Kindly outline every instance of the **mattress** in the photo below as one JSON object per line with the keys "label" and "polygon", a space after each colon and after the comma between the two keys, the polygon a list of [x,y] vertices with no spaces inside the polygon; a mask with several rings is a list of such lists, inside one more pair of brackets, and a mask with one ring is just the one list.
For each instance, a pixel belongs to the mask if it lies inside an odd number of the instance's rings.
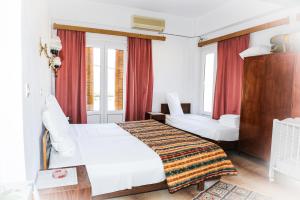
{"label": "mattress", "polygon": [[130,189],[133,187],[157,183],[161,182],[165,180],[165,175],[162,162],[160,158],[155,152],[142,142],[115,124],[86,124],[84,125],[71,125],[71,135],[77,145],[76,153],[73,157],[67,158],[62,156],[54,151],[51,152],[50,161],[50,168],[55,168],[79,165],[86,165],[88,175],[91,183],[93,196],[109,193],[126,189]]}
{"label": "mattress", "polygon": [[206,138],[211,139],[217,141],[237,141],[239,138],[239,129],[225,126],[219,123],[218,120],[214,120],[200,115],[190,114],[185,114],[181,116],[175,116],[167,115],[166,118],[166,124],[167,124],[174,127],[200,136]]}

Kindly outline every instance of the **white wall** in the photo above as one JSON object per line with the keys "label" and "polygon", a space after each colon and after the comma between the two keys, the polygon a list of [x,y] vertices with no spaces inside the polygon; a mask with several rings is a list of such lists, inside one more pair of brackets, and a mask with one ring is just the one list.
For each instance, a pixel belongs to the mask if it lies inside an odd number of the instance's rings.
{"label": "white wall", "polygon": [[9,182],[21,182],[25,180],[26,173],[25,172],[24,155],[23,132],[23,126],[22,111],[23,107],[22,102],[22,71],[21,48],[21,6],[22,0],[13,0],[1,5],[0,10],[0,25],[6,28],[0,33],[0,41],[1,45],[0,50],[1,59],[0,88],[1,93],[0,104],[0,113],[1,111],[0,120],[0,185]]}
{"label": "white wall", "polygon": [[[56,22],[94,27],[99,28],[109,28],[118,30],[133,31],[137,31],[131,29],[131,16],[135,14],[153,17],[162,18],[166,20],[166,27],[165,32],[176,34],[189,35],[194,35],[194,21],[187,18],[173,16],[161,13],[152,12],[138,9],[103,4],[92,1],[84,1],[84,3],[80,0],[73,1],[67,0],[63,1],[59,0],[51,0],[50,5],[51,10],[50,15],[53,22]],[[195,107],[193,102],[195,99],[191,94],[194,73],[193,68],[195,59],[193,50],[196,49],[197,41],[191,42],[193,39],[184,38],[172,36],[167,36],[167,40],[165,42],[157,41],[153,41],[153,53],[154,75],[154,94],[153,111],[160,111],[160,104],[165,102],[165,92],[177,91],[183,101],[193,103],[193,111]]]}
{"label": "white wall", "polygon": [[217,30],[221,29],[224,27],[229,26],[234,24],[238,24],[242,22],[250,19],[257,18],[269,12],[276,11],[274,10],[282,9],[282,5],[279,5],[275,3],[261,1],[261,0],[242,1],[240,0],[228,0],[226,4],[221,5],[214,10],[205,15],[198,18],[196,24],[197,24],[196,29],[196,35],[201,35]]}
{"label": "white wall", "polygon": [[92,26],[98,28],[108,28],[120,30],[126,30],[131,31],[131,16],[135,14],[138,15],[143,15],[151,17],[162,18],[166,19],[166,27],[165,31],[169,33],[173,33],[185,35],[193,35],[194,31],[193,25],[194,21],[188,18],[179,17],[165,14],[133,8],[114,5],[103,4],[96,1],[86,0],[53,0],[49,2],[50,4],[50,13],[52,20],[57,22],[64,21],[70,24],[70,23],[86,25]]}
{"label": "white wall", "polygon": [[23,4],[22,11],[22,38],[23,70],[23,81],[22,86],[24,89],[26,84],[28,84],[30,89],[30,94],[27,98],[23,91],[23,108],[24,130],[24,142],[26,166],[26,176],[27,180],[31,180],[35,178],[37,172],[40,167],[41,145],[42,122],[41,118],[45,100],[45,96],[50,93],[51,87],[51,71],[47,64],[47,59],[43,56],[39,56],[39,45],[40,37],[48,38],[50,34],[50,28],[48,12],[48,0],[22,0]]}
{"label": "white wall", "polygon": [[191,51],[189,42],[189,38],[182,38],[169,36],[165,42],[153,41],[153,55],[154,77],[154,82],[153,111],[160,111],[160,105],[163,101],[165,104],[165,96],[166,92],[179,92],[182,102],[190,102],[191,100],[189,93],[190,86],[190,76],[191,60],[189,59]]}
{"label": "white wall", "polygon": [[[1,32],[0,42],[1,42],[0,54],[3,58],[1,63],[0,84],[0,89],[3,94],[0,99],[0,108],[1,112],[0,127],[0,183],[33,181],[40,166],[40,145],[42,129],[41,115],[44,104],[44,99],[45,95],[50,93],[50,84],[51,72],[47,64],[47,60],[39,55],[39,41],[41,36],[45,37],[49,37],[50,33],[47,0],[13,0],[7,2],[0,7],[0,23],[7,28]],[[29,97],[25,97],[25,88],[28,84],[30,91]]]}
{"label": "white wall", "polygon": [[199,69],[197,64],[198,60],[197,51],[197,40],[193,39],[186,38],[174,37],[169,36],[166,42],[153,42],[153,53],[154,73],[155,77],[154,86],[153,107],[153,111],[160,111],[160,103],[166,103],[165,98],[165,94],[168,92],[178,92],[181,102],[192,103],[192,112],[197,112],[199,105],[199,100],[196,92],[198,83],[197,74],[199,73]]}
{"label": "white wall", "polygon": [[[50,34],[48,26],[49,22],[47,12],[47,0],[13,0],[7,2],[1,6],[1,12],[0,22],[8,31],[3,31],[0,38],[1,46],[6,48],[1,48],[0,54],[4,58],[1,63],[1,69],[0,78],[1,82],[0,87],[2,93],[0,107],[1,112],[0,141],[0,184],[11,182],[15,183],[29,181],[33,181],[40,166],[40,138],[42,130],[41,112],[44,102],[44,95],[50,92],[50,72],[47,65],[47,61],[39,56],[39,39],[42,35],[46,37]],[[25,99],[25,86],[27,83],[30,88],[30,95]],[[40,94],[43,90],[43,95]]]}

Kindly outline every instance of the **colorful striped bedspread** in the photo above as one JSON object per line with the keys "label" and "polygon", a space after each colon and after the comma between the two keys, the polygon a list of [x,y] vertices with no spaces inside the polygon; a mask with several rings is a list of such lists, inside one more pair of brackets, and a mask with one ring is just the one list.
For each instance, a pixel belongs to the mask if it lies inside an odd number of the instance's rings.
{"label": "colorful striped bedspread", "polygon": [[237,171],[230,160],[228,160],[226,153],[217,145],[186,132],[158,122],[154,120],[145,120],[143,121],[139,121],[120,123],[118,125],[153,149],[160,157],[163,164],[167,182],[170,193],[173,193],[181,189],[201,182],[205,180],[224,175],[236,175]]}

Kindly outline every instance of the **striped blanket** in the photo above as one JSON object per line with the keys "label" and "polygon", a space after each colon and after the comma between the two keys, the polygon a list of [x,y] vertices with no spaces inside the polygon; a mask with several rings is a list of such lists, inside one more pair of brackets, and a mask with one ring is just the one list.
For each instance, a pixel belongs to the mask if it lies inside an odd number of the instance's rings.
{"label": "striped blanket", "polygon": [[217,145],[186,132],[158,122],[153,120],[146,120],[142,121],[139,121],[120,123],[118,125],[153,149],[160,157],[163,164],[167,182],[170,193],[173,193],[181,189],[201,182],[207,179],[224,175],[236,175],[237,172],[230,160],[227,159],[227,156],[223,150]]}

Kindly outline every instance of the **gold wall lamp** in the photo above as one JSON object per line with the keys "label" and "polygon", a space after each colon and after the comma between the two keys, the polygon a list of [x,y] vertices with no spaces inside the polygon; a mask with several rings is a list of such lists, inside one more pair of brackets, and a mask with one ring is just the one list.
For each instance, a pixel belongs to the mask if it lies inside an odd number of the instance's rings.
{"label": "gold wall lamp", "polygon": [[62,46],[60,38],[56,36],[56,37],[50,39],[50,40],[48,43],[45,39],[41,38],[40,41],[40,57],[44,52],[44,54],[48,60],[49,66],[54,72],[55,73],[55,77],[57,77],[57,73],[61,66],[61,60],[59,56],[59,52],[62,48]]}

